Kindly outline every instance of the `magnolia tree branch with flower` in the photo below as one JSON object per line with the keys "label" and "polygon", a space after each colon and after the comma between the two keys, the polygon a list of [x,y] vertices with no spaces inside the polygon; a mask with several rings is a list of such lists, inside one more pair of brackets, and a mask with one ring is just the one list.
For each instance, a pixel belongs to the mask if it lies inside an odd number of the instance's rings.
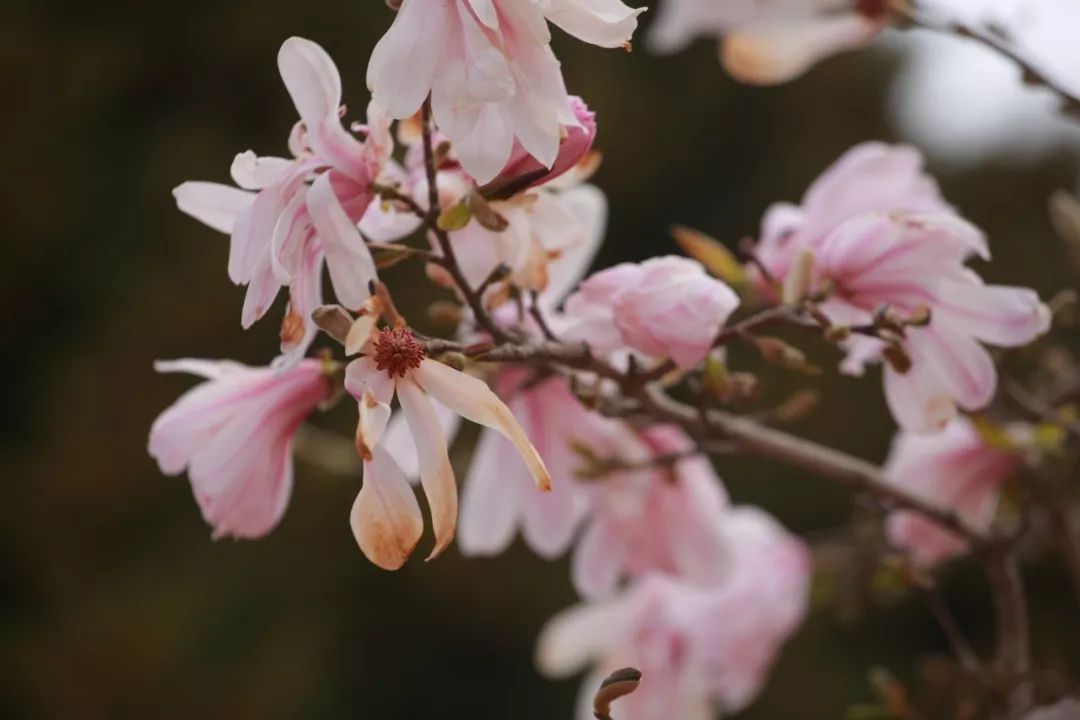
{"label": "magnolia tree branch with flower", "polygon": [[[193,359],[159,363],[158,370],[195,373],[205,379],[157,418],[148,445],[164,473],[186,473],[214,537],[255,538],[273,531],[288,507],[297,430],[308,417],[350,398],[356,408],[355,456],[361,483],[348,520],[362,555],[388,571],[402,567],[422,539],[425,520],[412,481],[419,481],[432,520],[432,561],[455,541],[467,556],[502,553],[517,534],[541,557],[571,556],[571,580],[583,602],[553,619],[538,639],[537,665],[553,677],[589,669],[579,714],[642,720],[710,717],[742,710],[761,692],[775,657],[806,616],[818,548],[787,531],[767,510],[733,502],[710,460],[735,453],[780,460],[792,473],[844,482],[880,517],[876,562],[910,589],[926,591],[963,668],[981,688],[976,710],[997,718],[1042,717],[1031,649],[1019,544],[1044,533],[1080,583],[1080,540],[1068,494],[1079,457],[1080,363],[1046,374],[1016,374],[1011,358],[1067,324],[1064,296],[1049,305],[1028,289],[987,284],[967,263],[991,258],[989,237],[946,201],[914,148],[870,142],[854,146],[812,183],[799,203],[767,207],[757,239],[735,253],[703,233],[681,227],[674,233],[686,256],[662,256],[586,274],[605,232],[606,200],[588,180],[596,165],[597,120],[584,100],[570,95],[550,45],[551,25],[600,48],[629,48],[641,11],[616,0],[403,0],[366,68],[372,97],[364,124],[345,125],[339,70],[317,43],[293,37],[281,46],[277,67],[300,118],[287,141],[292,158],[237,154],[231,170],[236,186],[186,182],[174,191],[179,209],[229,236],[228,276],[248,289],[240,320],[246,328],[267,314],[282,287],[289,291],[279,354],[265,368]],[[726,33],[724,58],[736,76],[770,82],[792,78],[825,53],[871,41],[888,21],[916,17],[908,4],[828,2],[733,3],[667,0],[650,40],[669,50],[702,30]],[[886,401],[900,429],[883,466],[792,435],[781,425],[813,412],[817,396],[807,388],[774,407],[748,410],[762,380],[754,362],[809,377],[822,372],[800,347],[806,339],[836,347],[840,372],[855,375],[881,364]],[[997,651],[985,660],[969,649],[934,587],[940,568],[966,558],[983,565],[996,608]],[[445,338],[421,335],[393,302],[415,290],[380,281],[380,269],[401,262],[422,262],[428,281],[453,293],[456,330]],[[463,418],[483,426],[460,498],[449,451]],[[1080,237],[1080,208],[1066,199],[1058,210],[1062,225]],[[330,342],[308,357],[321,329]],[[324,267],[336,302],[323,295]]]}

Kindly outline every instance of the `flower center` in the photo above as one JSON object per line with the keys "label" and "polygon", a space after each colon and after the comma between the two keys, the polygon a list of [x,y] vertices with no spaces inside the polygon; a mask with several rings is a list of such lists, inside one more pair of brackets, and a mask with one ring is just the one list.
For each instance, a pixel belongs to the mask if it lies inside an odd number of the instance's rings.
{"label": "flower center", "polygon": [[378,370],[385,370],[390,377],[403,377],[409,370],[417,368],[425,356],[423,346],[407,328],[396,327],[380,329],[373,340],[374,350],[374,359]]}

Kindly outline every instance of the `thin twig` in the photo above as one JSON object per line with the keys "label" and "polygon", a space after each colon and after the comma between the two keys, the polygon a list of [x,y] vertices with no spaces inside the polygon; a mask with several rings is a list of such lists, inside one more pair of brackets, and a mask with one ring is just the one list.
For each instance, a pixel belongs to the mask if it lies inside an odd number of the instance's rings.
{"label": "thin twig", "polygon": [[1080,98],[1064,85],[1048,75],[1008,43],[1008,39],[995,32],[972,26],[958,20],[938,21],[912,8],[909,3],[902,1],[895,1],[890,4],[890,11],[908,25],[933,32],[972,40],[992,50],[1015,63],[1021,70],[1024,83],[1029,85],[1045,88],[1057,96],[1061,104],[1061,112],[1074,121],[1080,120]]}

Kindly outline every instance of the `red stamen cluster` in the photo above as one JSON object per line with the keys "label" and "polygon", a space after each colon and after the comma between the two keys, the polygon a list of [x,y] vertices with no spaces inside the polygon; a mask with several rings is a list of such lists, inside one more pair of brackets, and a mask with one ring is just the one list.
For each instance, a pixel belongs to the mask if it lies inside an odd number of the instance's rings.
{"label": "red stamen cluster", "polygon": [[409,329],[401,327],[380,329],[373,340],[374,351],[374,359],[378,370],[386,371],[390,377],[403,377],[410,370],[418,367],[425,356],[423,346],[415,337]]}

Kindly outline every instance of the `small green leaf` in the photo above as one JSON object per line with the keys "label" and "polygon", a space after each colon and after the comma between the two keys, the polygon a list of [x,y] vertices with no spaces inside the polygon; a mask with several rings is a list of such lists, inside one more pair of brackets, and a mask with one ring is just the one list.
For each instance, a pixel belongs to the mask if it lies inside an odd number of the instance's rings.
{"label": "small green leaf", "polygon": [[437,220],[437,227],[441,230],[449,232],[460,230],[467,226],[472,216],[472,214],[467,203],[460,202],[450,207],[445,209],[439,216]]}

